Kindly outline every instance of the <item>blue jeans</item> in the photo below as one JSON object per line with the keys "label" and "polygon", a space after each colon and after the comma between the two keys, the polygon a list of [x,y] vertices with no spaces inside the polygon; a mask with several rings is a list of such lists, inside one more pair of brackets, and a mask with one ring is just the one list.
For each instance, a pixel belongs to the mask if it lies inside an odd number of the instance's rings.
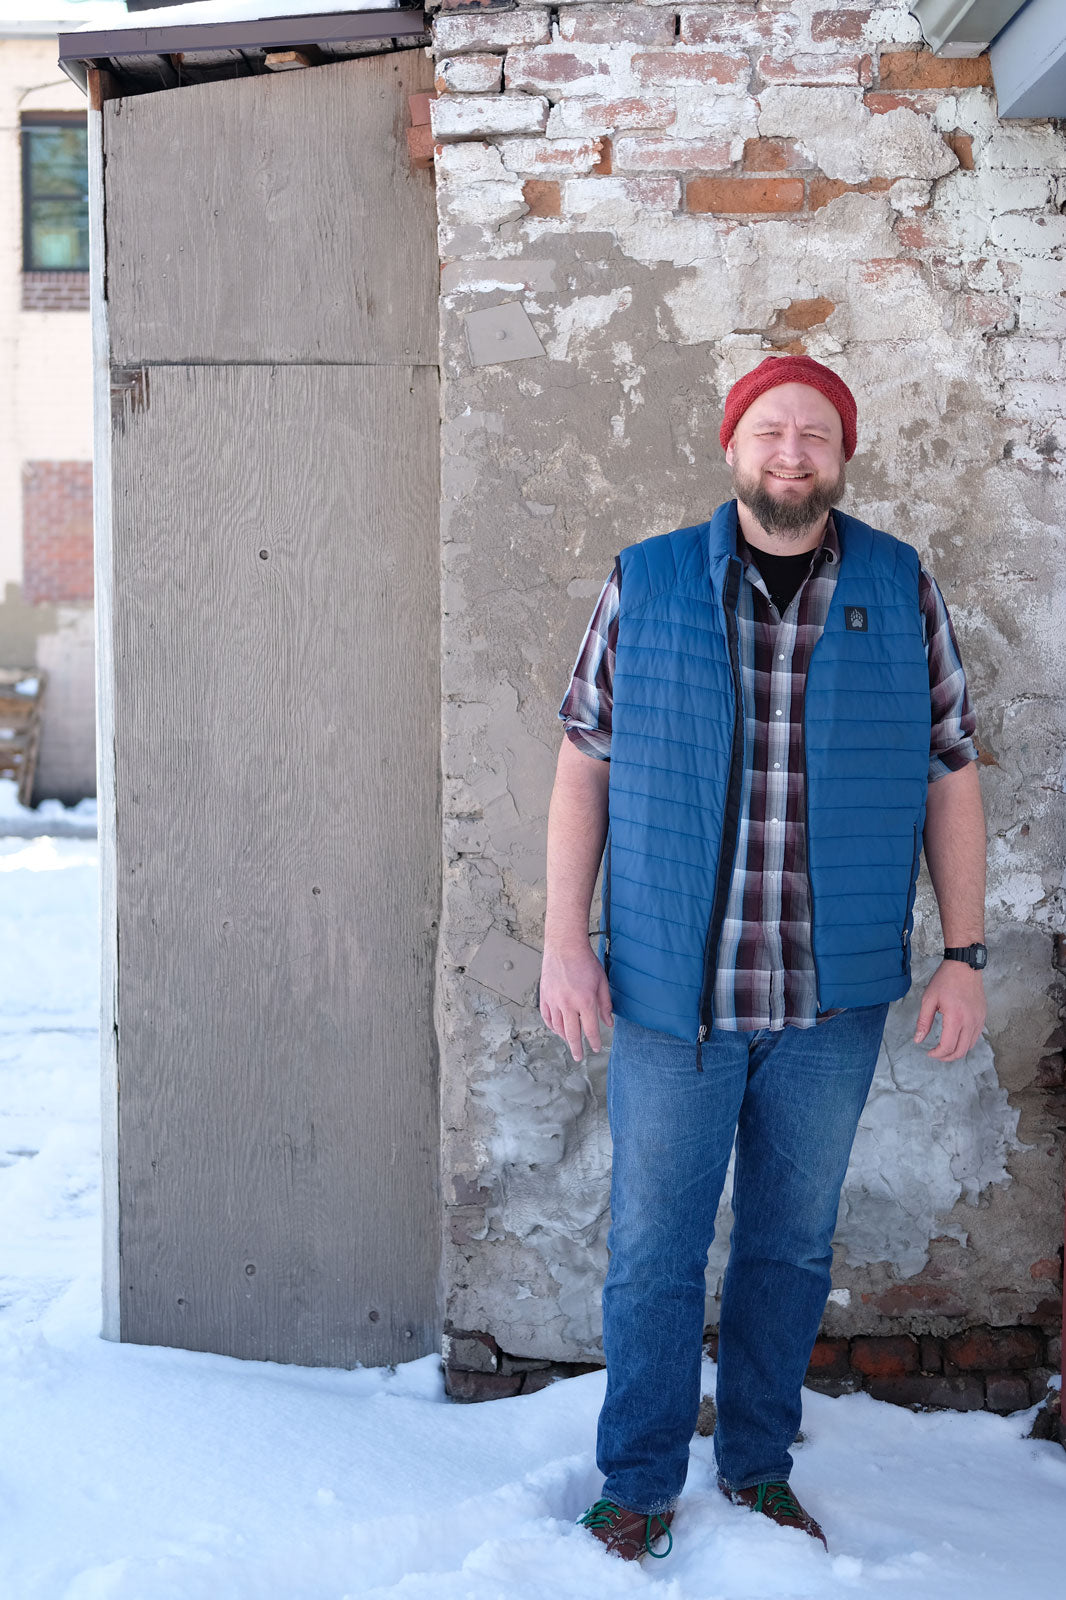
{"label": "blue jeans", "polygon": [[683,1486],[699,1403],[707,1253],[735,1134],[734,1221],[720,1315],[715,1450],[720,1476],[734,1490],[790,1476],[790,1448],[800,1423],[802,1385],[831,1284],[832,1242],[842,1185],[857,1125],[871,1083],[888,1006],[849,1009],[812,1028],[710,1033],[697,1073],[695,1045],[617,1018],[608,1074],[608,1110],[614,1149],[611,1197],[610,1262],[602,1299],[608,1383],[598,1426],[597,1463],[605,1478],[603,1495],[630,1510],[651,1514],[672,1507]]}

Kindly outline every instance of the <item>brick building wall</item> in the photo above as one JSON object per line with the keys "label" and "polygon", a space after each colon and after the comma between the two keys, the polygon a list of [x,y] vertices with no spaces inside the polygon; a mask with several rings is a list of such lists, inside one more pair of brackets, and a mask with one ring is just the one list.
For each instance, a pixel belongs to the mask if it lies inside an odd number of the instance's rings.
{"label": "brick building wall", "polygon": [[92,465],[88,462],[30,462],[25,465],[23,476],[23,598],[28,604],[92,602],[93,596],[93,536]]}
{"label": "brick building wall", "polygon": [[[915,545],[949,597],[976,702],[990,833],[988,1033],[964,1062],[946,1069],[909,1044],[919,997],[942,940],[924,873],[915,936],[916,989],[894,1009],[843,1198],[824,1351],[864,1383],[872,1340],[903,1339],[891,1379],[931,1380],[992,1405],[1023,1386],[994,1386],[1005,1371],[1036,1382],[1057,1336],[1061,1293],[1063,1036],[1054,935],[1061,918],[1059,767],[1064,741],[1054,664],[1066,614],[1063,580],[1066,137],[1055,123],[1000,123],[987,59],[941,60],[930,55],[906,6],[892,3],[580,4],[498,10],[442,5],[434,21],[438,95],[431,108],[442,264],[443,477],[442,486],[445,881],[439,1001],[448,1184],[447,1291],[454,1367],[511,1393],[550,1363],[597,1360],[610,1157],[603,1107],[605,1055],[574,1065],[538,1019],[530,989],[543,925],[543,833],[559,735],[555,711],[595,595],[622,545],[702,517],[730,491],[716,435],[728,386],[772,351],[805,351],[837,368],[858,394],[860,429],[846,505]],[[470,314],[514,305],[532,356],[484,360]],[[973,1330],[1029,1330],[997,1365],[961,1362]],[[729,1217],[724,1203],[708,1275],[708,1322],[714,1326]]]}
{"label": "brick building wall", "polygon": [[22,310],[27,311],[88,311],[90,306],[89,293],[89,273],[80,271],[47,271],[35,272],[25,271],[21,273],[22,295]]}

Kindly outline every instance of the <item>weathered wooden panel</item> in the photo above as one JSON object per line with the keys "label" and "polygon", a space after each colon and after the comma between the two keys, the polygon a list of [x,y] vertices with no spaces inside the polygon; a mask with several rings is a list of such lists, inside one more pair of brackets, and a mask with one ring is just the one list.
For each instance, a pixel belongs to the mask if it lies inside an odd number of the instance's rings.
{"label": "weathered wooden panel", "polygon": [[112,449],[119,978],[119,1163],[122,1336],[127,1339],[310,1364],[383,1363],[436,1348],[439,1235],[437,1071],[431,1000],[439,897],[439,745],[437,475],[437,371],[423,367],[160,367],[116,377]]}
{"label": "weathered wooden panel", "polygon": [[109,101],[105,106],[108,291],[113,360],[121,365],[193,361],[312,361],[420,364],[437,362],[437,258],[432,222],[432,172],[412,169],[407,155],[408,95],[432,87],[432,68],[422,51],[397,51],[381,57]]}

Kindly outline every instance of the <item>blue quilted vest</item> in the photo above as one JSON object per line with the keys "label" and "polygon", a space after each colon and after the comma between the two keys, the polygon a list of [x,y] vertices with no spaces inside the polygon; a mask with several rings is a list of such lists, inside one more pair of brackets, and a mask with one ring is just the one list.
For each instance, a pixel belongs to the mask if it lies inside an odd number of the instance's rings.
{"label": "blue quilted vest", "polygon": [[[745,751],[736,612],[742,569],[738,555],[736,501],[730,501],[706,523],[634,544],[620,555],[621,597],[615,669],[609,795],[609,828],[604,877],[604,957],[616,1014],[647,1027],[694,1041],[713,1025],[712,999],[719,938],[733,869]],[[804,704],[808,857],[819,1009],[866,1006],[900,998],[910,985],[909,943],[927,789],[930,733],[929,681],[918,595],[919,561],[911,546],[835,511],[842,558],[825,628],[811,655]]]}

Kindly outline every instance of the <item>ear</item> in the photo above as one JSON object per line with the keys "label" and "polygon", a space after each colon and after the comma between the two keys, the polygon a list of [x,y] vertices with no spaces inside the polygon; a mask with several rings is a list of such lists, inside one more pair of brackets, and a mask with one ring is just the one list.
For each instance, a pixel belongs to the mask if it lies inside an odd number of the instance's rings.
{"label": "ear", "polygon": [[732,437],[726,448],[725,456],[727,464],[731,466],[733,465],[734,450],[734,443]]}

